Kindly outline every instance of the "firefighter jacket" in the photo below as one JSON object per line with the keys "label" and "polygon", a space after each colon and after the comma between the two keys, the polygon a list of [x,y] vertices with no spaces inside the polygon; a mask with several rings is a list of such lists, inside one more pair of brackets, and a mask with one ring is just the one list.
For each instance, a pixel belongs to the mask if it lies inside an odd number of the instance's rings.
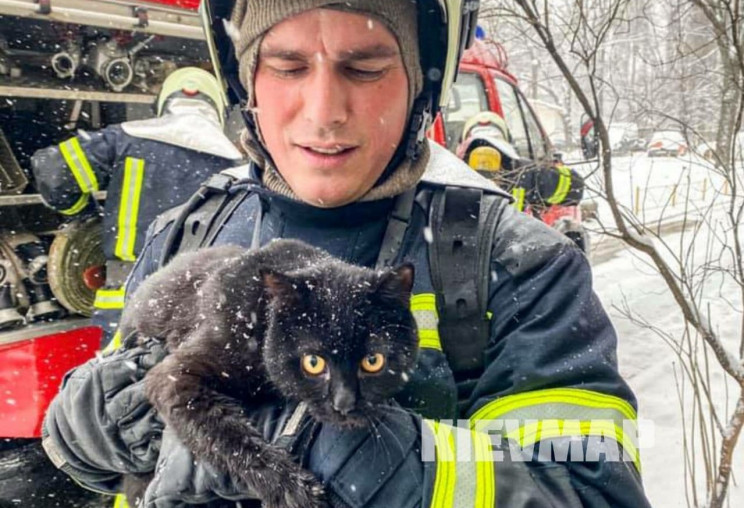
{"label": "firefighter jacket", "polygon": [[[100,190],[107,190],[103,221],[104,233],[104,250],[106,258],[133,262],[142,249],[148,225],[162,212],[182,203],[191,196],[208,176],[233,165],[242,155],[226,138],[212,109],[201,101],[181,100],[180,104],[170,107],[165,116],[149,120],[114,125],[92,133],[82,132],[58,145],[54,145],[38,151],[32,156],[31,165],[39,192],[48,206],[66,215],[75,215],[83,211],[90,202],[91,194]],[[189,103],[205,104],[203,108],[184,107]],[[205,141],[197,146],[194,141]],[[212,111],[210,116],[203,111]]]}
{"label": "firefighter jacket", "polygon": [[576,171],[561,163],[555,164],[547,164],[541,161],[534,162],[520,157],[513,145],[499,134],[493,134],[494,130],[498,132],[497,128],[488,126],[485,131],[476,134],[461,142],[457,149],[457,156],[467,161],[473,149],[486,147],[497,150],[501,157],[498,168],[482,169],[474,168],[485,177],[493,180],[501,187],[512,194],[514,207],[519,211],[524,211],[528,205],[539,210],[553,205],[568,206],[578,205],[583,197],[585,185],[583,177]]}
{"label": "firefighter jacket", "polygon": [[[637,446],[635,398],[617,371],[615,331],[593,290],[588,260],[571,242],[538,221],[514,210],[506,197],[500,199],[491,253],[488,307],[490,338],[484,352],[485,365],[479,372],[455,379],[442,350],[436,303],[426,253],[432,233],[428,228],[431,195],[445,184],[492,189],[493,185],[443,149],[432,145],[432,157],[417,190],[414,206],[396,261],[412,261],[417,272],[411,305],[418,327],[421,350],[418,367],[397,402],[414,412],[391,408],[389,416],[377,432],[352,432],[323,426],[297,455],[330,489],[334,507],[452,507],[535,506],[648,507],[640,479],[640,459]],[[73,371],[50,407],[43,429],[45,447],[57,465],[85,486],[114,493],[120,488],[122,472],[159,470],[146,496],[146,506],[173,507],[224,499],[250,498],[250,493],[235,491],[228,479],[189,459],[189,452],[169,438],[156,439],[163,429],[141,392],[143,369],[131,356],[150,354],[124,348]],[[320,209],[258,189],[242,195],[211,243],[250,246],[255,226],[261,245],[275,238],[298,238],[349,262],[373,267],[393,209],[393,200],[358,202],[334,209]],[[129,292],[156,269],[175,214],[168,213],[151,225],[145,247],[127,286]],[[523,449],[523,459],[512,454],[499,460],[482,459],[506,446]],[[605,453],[596,454],[595,444],[611,445]],[[460,417],[457,427],[444,420]],[[458,455],[463,446],[471,453]]]}
{"label": "firefighter jacket", "polygon": [[201,100],[174,99],[168,102],[163,117],[114,125],[92,133],[83,132],[59,144],[37,151],[30,160],[37,187],[46,204],[62,214],[73,216],[85,211],[91,203],[91,195],[97,191],[108,190],[103,212],[103,248],[106,259],[116,262],[108,263],[106,287],[97,292],[95,321],[107,330],[115,318],[107,314],[119,312],[123,306],[123,282],[131,265],[142,250],[148,225],[162,212],[186,201],[211,174],[234,165],[242,156],[226,137],[213,108]]}

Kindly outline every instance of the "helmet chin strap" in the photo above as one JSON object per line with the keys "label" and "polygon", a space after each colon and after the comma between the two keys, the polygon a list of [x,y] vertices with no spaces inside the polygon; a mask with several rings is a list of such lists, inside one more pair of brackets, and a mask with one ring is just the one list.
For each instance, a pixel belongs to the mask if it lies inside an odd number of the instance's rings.
{"label": "helmet chin strap", "polygon": [[404,136],[383,173],[375,184],[377,186],[388,178],[400,165],[404,160],[408,159],[415,162],[420,156],[426,139],[426,131],[431,122],[432,116],[431,114],[433,101],[430,92],[423,91],[414,102],[412,110]]}

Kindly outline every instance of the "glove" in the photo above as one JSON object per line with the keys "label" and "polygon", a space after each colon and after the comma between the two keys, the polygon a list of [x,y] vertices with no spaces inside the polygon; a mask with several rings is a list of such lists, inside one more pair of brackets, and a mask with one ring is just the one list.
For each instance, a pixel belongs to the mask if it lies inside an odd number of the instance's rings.
{"label": "glove", "polygon": [[89,361],[66,375],[59,393],[52,402],[46,415],[42,430],[43,446],[55,465],[85,485],[97,490],[116,492],[121,473],[146,473],[154,470],[158,456],[163,424],[145,396],[143,378],[147,370],[164,358],[167,351],[162,343],[154,340],[142,345],[134,345],[135,338],[130,336],[121,349]]}
{"label": "glove", "polygon": [[[371,508],[396,506],[402,508],[418,506],[422,498],[425,466],[420,460],[419,419],[393,406],[374,421],[373,429],[344,429],[318,423],[306,413],[303,405],[291,404],[285,405],[267,404],[249,414],[253,425],[262,430],[265,438],[273,444],[294,453],[301,465],[310,470],[326,485],[327,500],[333,508]],[[144,497],[144,507],[149,508],[178,508],[195,504],[212,506],[220,500],[241,500],[242,506],[246,506],[245,500],[256,498],[247,487],[237,484],[225,474],[215,471],[209,464],[194,461],[194,457],[172,432],[166,428],[155,476]]]}
{"label": "glove", "polygon": [[168,428],[163,432],[160,458],[157,465],[155,476],[148,487],[144,497],[144,508],[173,508],[192,505],[225,506],[234,506],[234,504],[219,503],[220,500],[242,500],[254,498],[248,488],[238,486],[227,475],[217,471],[205,462],[196,462],[192,453],[178,439],[174,431]]}
{"label": "glove", "polygon": [[[222,506],[217,500],[238,500],[257,499],[248,486],[237,483],[225,473],[219,472],[206,462],[196,460],[193,454],[178,438],[174,431],[166,427],[163,437],[159,457],[154,476],[144,496],[144,506],[148,508],[172,508],[193,505]],[[261,431],[265,440],[275,446],[286,450],[291,453],[299,448],[303,448],[308,438],[314,434],[314,422],[306,415],[305,407],[297,404],[271,403],[246,412],[246,416],[254,427]]]}

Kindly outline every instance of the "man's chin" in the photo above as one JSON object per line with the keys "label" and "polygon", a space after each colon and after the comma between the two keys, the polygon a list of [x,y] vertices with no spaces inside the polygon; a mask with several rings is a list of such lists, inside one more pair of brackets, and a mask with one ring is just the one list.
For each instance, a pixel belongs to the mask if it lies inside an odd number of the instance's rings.
{"label": "man's chin", "polygon": [[318,208],[335,208],[355,202],[364,194],[357,191],[342,192],[337,189],[333,192],[324,192],[320,191],[316,192],[312,192],[296,193],[302,201]]}

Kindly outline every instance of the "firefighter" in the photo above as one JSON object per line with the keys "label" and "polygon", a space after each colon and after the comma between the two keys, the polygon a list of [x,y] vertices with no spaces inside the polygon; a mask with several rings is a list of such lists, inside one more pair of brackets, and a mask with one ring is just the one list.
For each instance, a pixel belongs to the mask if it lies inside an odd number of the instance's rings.
{"label": "firefighter", "polygon": [[[412,299],[421,347],[418,363],[398,401],[406,410],[392,407],[373,429],[344,429],[316,424],[291,400],[243,410],[276,446],[284,446],[325,483],[329,504],[334,507],[535,506],[648,507],[641,484],[635,434],[635,398],[616,370],[616,334],[591,285],[591,271],[585,256],[563,236],[510,207],[510,197],[447,151],[425,139],[426,123],[446,101],[462,50],[475,26],[478,2],[426,0],[279,0],[272,2],[207,0],[201,3],[214,62],[245,117],[253,163],[216,177],[183,209],[165,213],[151,225],[144,250],[127,284],[128,294],[175,253],[203,246],[233,244],[254,248],[278,237],[301,239],[359,266],[387,266],[407,259],[417,267]],[[144,499],[144,507],[236,502],[253,507],[250,490],[195,458],[161,422],[143,394],[143,375],[165,355],[161,343],[127,336],[119,348],[78,368],[67,380],[48,411],[43,430],[45,449],[56,465],[87,487],[113,493],[122,487],[122,473],[156,471]],[[572,446],[570,462],[545,452],[544,445]],[[597,441],[624,458],[588,454]],[[527,448],[526,462],[506,452],[513,442]],[[466,426],[456,429],[435,419],[463,418]],[[491,423],[502,438],[477,432]],[[556,428],[556,421],[577,423]],[[513,426],[496,428],[505,419]]]}
{"label": "firefighter", "polygon": [[94,306],[94,322],[104,329],[104,343],[110,339],[116,326],[116,320],[124,302],[123,282],[143,247],[147,227],[158,214],[185,201],[209,175],[236,164],[243,156],[224,133],[226,103],[214,75],[200,68],[186,67],[175,71],[166,78],[156,101],[156,118],[109,126],[96,132],[83,132],[61,143],[37,151],[30,160],[38,191],[48,206],[67,216],[78,216],[97,205],[92,196],[98,190],[108,190],[103,211],[103,249],[107,260],[105,286],[97,291]]}
{"label": "firefighter", "polygon": [[525,211],[527,206],[537,213],[553,205],[566,206],[574,206],[579,204],[583,196],[584,180],[577,172],[563,164],[550,162],[546,166],[545,161],[532,161],[521,157],[513,146],[507,125],[503,118],[495,112],[485,111],[475,115],[466,122],[463,131],[463,140],[458,147],[456,153],[479,173],[511,193],[514,199],[513,206],[519,211]]}

